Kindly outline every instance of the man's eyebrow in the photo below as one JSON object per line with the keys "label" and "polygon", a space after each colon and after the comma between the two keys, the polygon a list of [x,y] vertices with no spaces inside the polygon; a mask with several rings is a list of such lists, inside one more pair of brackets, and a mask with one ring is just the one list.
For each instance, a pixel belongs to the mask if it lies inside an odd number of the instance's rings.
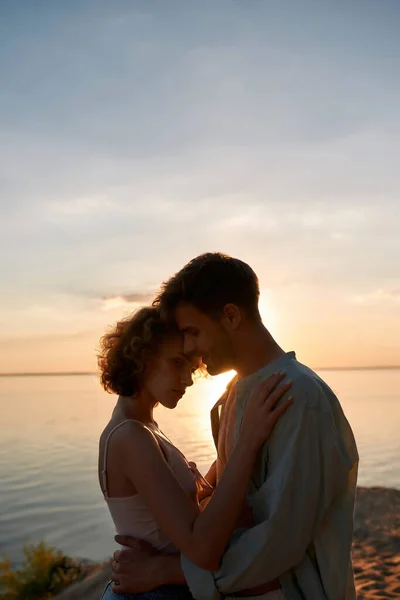
{"label": "man's eyebrow", "polygon": [[180,353],[179,356],[187,362],[191,362],[194,358],[196,358],[195,354],[192,352],[188,353]]}
{"label": "man's eyebrow", "polygon": [[186,360],[190,361],[194,359],[199,358],[199,354],[194,350],[182,355],[184,356]]}
{"label": "man's eyebrow", "polygon": [[188,326],[190,325],[182,327],[181,326],[180,330],[183,334],[184,333],[188,331],[192,331],[196,330],[196,328],[192,326]]}

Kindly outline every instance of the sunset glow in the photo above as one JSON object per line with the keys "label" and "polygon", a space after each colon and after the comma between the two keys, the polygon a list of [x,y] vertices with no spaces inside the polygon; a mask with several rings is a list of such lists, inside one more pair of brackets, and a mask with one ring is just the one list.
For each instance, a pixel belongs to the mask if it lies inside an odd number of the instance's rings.
{"label": "sunset glow", "polygon": [[318,3],[305,0],[286,11],[283,3],[207,3],[168,3],[168,8],[144,3],[84,3],[78,11],[67,3],[25,4],[24,12],[11,2],[1,10],[0,34],[7,59],[1,64],[4,86],[0,100],[1,147],[0,294],[0,373],[96,371],[96,346],[106,327],[151,299],[159,284],[199,253],[220,250],[248,262],[259,276],[262,293],[260,308],[265,323],[282,347],[296,350],[299,359],[315,367],[400,365],[400,183],[397,171],[400,152],[398,13],[395,3]]}

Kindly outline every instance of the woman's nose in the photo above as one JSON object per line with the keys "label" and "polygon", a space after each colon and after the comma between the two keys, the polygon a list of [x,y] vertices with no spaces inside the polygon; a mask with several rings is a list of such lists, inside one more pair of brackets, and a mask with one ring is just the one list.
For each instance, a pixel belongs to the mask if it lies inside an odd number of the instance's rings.
{"label": "woman's nose", "polygon": [[193,385],[193,379],[192,372],[190,371],[185,373],[183,378],[183,382],[186,387],[191,387],[189,386]]}

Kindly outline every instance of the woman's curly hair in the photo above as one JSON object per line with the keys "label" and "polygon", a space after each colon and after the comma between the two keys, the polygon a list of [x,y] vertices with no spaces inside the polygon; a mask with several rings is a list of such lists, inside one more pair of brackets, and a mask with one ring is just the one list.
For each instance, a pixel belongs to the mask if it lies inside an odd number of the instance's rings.
{"label": "woman's curly hair", "polygon": [[147,359],[156,354],[161,343],[170,335],[180,335],[176,327],[172,324],[161,319],[159,310],[154,307],[142,307],[128,317],[118,322],[100,339],[100,350],[98,354],[98,364],[100,372],[100,382],[105,391],[129,397],[136,395],[139,391]]}

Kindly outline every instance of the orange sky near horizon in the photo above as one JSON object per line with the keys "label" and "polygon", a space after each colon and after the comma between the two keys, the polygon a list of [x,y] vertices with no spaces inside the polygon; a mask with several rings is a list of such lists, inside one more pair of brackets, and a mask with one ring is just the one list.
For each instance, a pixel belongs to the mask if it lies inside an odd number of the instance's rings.
{"label": "orange sky near horizon", "polygon": [[[264,290],[261,295],[260,310],[265,324],[278,342],[286,350],[296,350],[298,360],[316,368],[336,368],[394,366],[400,365],[400,349],[398,343],[400,336],[400,322],[390,315],[385,315],[369,306],[368,310],[359,302],[354,302],[325,299],[325,304],[301,295],[299,290],[277,294]],[[56,334],[28,335],[0,340],[0,373],[96,372],[96,350],[99,338],[107,327],[136,308],[136,304],[126,304],[116,301],[109,307],[91,315],[90,329],[70,333],[66,331]]]}

